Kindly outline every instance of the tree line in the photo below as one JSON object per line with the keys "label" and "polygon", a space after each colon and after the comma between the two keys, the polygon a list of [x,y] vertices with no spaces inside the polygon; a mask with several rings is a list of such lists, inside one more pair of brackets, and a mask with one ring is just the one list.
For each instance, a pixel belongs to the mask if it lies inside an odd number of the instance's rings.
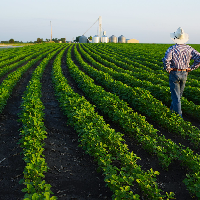
{"label": "tree line", "polygon": [[[43,38],[37,38],[37,40],[33,42],[31,41],[27,41],[27,43],[37,43],[50,42],[50,39],[46,39],[44,42]],[[20,42],[21,41],[16,41],[12,38],[7,41],[1,41],[1,43],[11,43],[9,44],[18,43],[24,43],[22,41]],[[59,43],[60,42],[65,43],[66,41],[66,39],[65,38],[57,39],[59,38],[54,38],[53,37],[52,42]]]}

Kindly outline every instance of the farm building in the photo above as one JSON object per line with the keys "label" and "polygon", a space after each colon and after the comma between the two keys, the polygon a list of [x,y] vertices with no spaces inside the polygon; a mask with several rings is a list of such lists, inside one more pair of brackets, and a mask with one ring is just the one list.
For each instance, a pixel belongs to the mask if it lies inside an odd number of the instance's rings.
{"label": "farm building", "polygon": [[139,40],[133,39],[127,39],[126,42],[129,43],[139,43]]}

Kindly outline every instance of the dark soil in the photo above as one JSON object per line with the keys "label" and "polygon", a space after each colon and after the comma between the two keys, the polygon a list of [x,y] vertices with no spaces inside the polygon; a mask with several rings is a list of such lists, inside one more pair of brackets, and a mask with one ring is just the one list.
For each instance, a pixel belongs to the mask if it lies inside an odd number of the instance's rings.
{"label": "dark soil", "polygon": [[[47,129],[48,137],[45,141],[46,144],[45,149],[45,158],[48,165],[50,169],[46,175],[46,181],[52,186],[52,190],[57,197],[61,200],[82,200],[89,199],[87,200],[104,199],[111,199],[112,193],[105,185],[104,178],[101,173],[97,173],[98,164],[95,163],[93,158],[85,154],[80,146],[79,148],[78,135],[73,128],[67,125],[67,117],[63,115],[58,103],[55,97],[51,78],[52,62],[46,69],[43,76],[42,81],[42,89],[43,93],[42,100],[44,104],[45,108],[45,126]],[[63,65],[65,62],[63,58],[63,60]]]}
{"label": "dark soil", "polygon": [[[45,179],[47,183],[51,184],[53,193],[60,200],[85,200],[112,199],[112,192],[106,186],[102,173],[97,170],[98,166],[93,157],[86,154],[79,145],[78,139],[78,135],[74,129],[67,124],[68,119],[63,113],[56,99],[51,77],[53,58],[49,63],[44,72],[42,79],[42,101],[45,107],[45,119],[44,119],[46,130],[48,134],[45,140],[45,157],[49,170],[45,175]],[[20,191],[23,189],[23,185],[19,184],[19,180],[23,178],[23,172],[25,164],[23,158],[20,154],[22,150],[17,143],[20,139],[19,132],[21,125],[17,122],[20,109],[21,99],[32,73],[36,66],[36,64],[25,74],[14,90],[2,114],[0,114],[0,196],[0,200],[19,200],[23,199],[24,193]],[[187,170],[181,166],[179,162],[175,162],[170,166],[168,171],[162,169],[156,157],[143,150],[140,145],[135,140],[124,133],[124,139],[125,139],[130,151],[134,152],[142,159],[137,162],[141,166],[143,170],[148,170],[152,167],[154,171],[159,171],[160,175],[157,178],[160,189],[166,192],[175,192],[177,200],[188,200],[192,199],[182,181],[185,177]],[[76,84],[71,77],[66,66],[66,54],[63,56],[62,65],[63,72],[71,87],[81,95],[85,94],[77,88]],[[112,128],[116,129],[116,131],[123,132],[120,128],[105,116],[106,123],[109,123]],[[171,137],[169,133],[164,130],[160,129],[161,132]],[[101,111],[97,110],[99,114],[103,115]],[[143,194],[137,190],[141,196]],[[186,116],[189,121],[190,119],[188,116]]]}
{"label": "dark soil", "polygon": [[[188,173],[187,169],[183,167],[179,161],[175,161],[169,166],[168,170],[164,170],[159,164],[159,162],[156,156],[151,155],[142,148],[140,144],[131,137],[126,134],[124,134],[124,139],[126,140],[126,144],[128,144],[129,150],[132,151],[136,154],[142,159],[138,161],[138,163],[142,168],[144,171],[148,170],[152,168],[154,171],[158,171],[161,173],[160,174],[157,178],[158,184],[160,188],[161,189],[166,192],[171,193],[169,192],[174,192],[175,196],[178,200],[183,200],[196,199],[191,197],[184,184],[182,181],[186,178],[186,174]],[[147,121],[154,126],[154,128],[158,130],[158,134],[160,134],[165,135],[166,139],[170,139],[176,143],[178,144],[180,143],[185,146],[191,148],[194,152],[199,153],[200,149],[196,149],[186,140],[185,140],[178,136],[168,132],[153,121],[151,119],[147,118],[146,119]],[[114,123],[108,118],[99,110],[97,108],[97,112],[101,115],[104,116],[104,120],[111,125],[109,126],[119,132],[124,133],[122,129],[116,124]],[[200,123],[198,120],[194,119],[190,116],[186,115],[183,114],[184,120],[189,121],[195,126],[199,128],[200,128]],[[72,50],[72,58],[74,62],[79,68],[80,70],[84,71],[81,66],[78,65]],[[73,86],[77,84],[71,80],[70,82],[73,82]],[[69,78],[70,79],[69,75],[66,75],[67,79]],[[137,193],[141,196],[142,196],[142,193]],[[84,59],[85,62],[89,63]],[[95,81],[94,82],[98,85]]]}
{"label": "dark soil", "polygon": [[21,125],[17,122],[18,118],[18,114],[20,111],[20,107],[22,96],[31,77],[32,72],[36,67],[39,62],[36,64],[24,74],[22,78],[15,88],[5,107],[3,111],[0,115],[0,200],[17,200],[23,198],[24,194],[21,190],[23,189],[23,185],[19,184],[19,180],[23,178],[23,171],[25,166],[25,162],[23,160],[23,156],[20,154],[22,150],[17,143],[18,143],[20,138],[19,131]]}
{"label": "dark soil", "polygon": [[[49,169],[45,179],[47,183],[51,184],[53,193],[61,200],[79,200],[112,199],[111,197],[113,193],[107,188],[101,173],[97,172],[98,166],[94,159],[85,153],[79,145],[78,139],[78,135],[73,128],[67,125],[67,118],[63,115],[55,96],[51,78],[51,74],[53,59],[52,59],[44,72],[42,80],[42,98],[45,108],[45,125],[48,137],[45,141],[45,158]],[[19,130],[22,125],[16,121],[19,119],[17,114],[20,112],[20,105],[22,101],[22,96],[31,77],[33,71],[39,63],[37,65],[33,66],[22,78],[15,88],[2,114],[0,114],[0,160],[0,200],[19,200],[23,199],[24,193],[20,191],[25,187],[18,182],[23,178],[23,172],[25,165],[25,163],[21,154],[22,150],[18,144],[17,144],[20,139]]]}

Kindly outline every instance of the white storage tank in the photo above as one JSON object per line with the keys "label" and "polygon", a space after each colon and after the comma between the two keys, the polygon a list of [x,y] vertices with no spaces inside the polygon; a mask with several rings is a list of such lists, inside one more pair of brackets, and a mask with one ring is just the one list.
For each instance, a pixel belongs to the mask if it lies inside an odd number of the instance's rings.
{"label": "white storage tank", "polygon": [[118,43],[126,43],[126,38],[122,35],[118,37]]}
{"label": "white storage tank", "polygon": [[113,35],[109,38],[109,42],[112,43],[117,43],[117,37]]}
{"label": "white storage tank", "polygon": [[87,43],[87,37],[83,35],[79,38],[79,43]]}
{"label": "white storage tank", "polygon": [[105,35],[104,34],[101,38],[101,42],[104,43],[108,43],[108,37]]}
{"label": "white storage tank", "polygon": [[99,43],[100,41],[100,39],[98,35],[96,35],[92,37],[92,43]]}

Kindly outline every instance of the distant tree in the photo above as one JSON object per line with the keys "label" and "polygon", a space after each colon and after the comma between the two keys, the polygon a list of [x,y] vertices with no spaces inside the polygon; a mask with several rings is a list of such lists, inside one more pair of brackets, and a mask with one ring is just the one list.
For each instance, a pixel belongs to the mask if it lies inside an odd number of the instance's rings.
{"label": "distant tree", "polygon": [[92,36],[91,36],[87,38],[90,40],[92,40]]}
{"label": "distant tree", "polygon": [[65,38],[61,38],[62,43],[65,43],[66,42]]}
{"label": "distant tree", "polygon": [[55,41],[53,42],[58,43],[59,39],[58,41],[58,38],[53,38],[52,41]]}
{"label": "distant tree", "polygon": [[43,41],[43,39],[39,38],[37,38],[37,43],[42,43]]}
{"label": "distant tree", "polygon": [[79,38],[82,36],[77,36],[75,42],[79,42]]}
{"label": "distant tree", "polygon": [[15,42],[14,39],[10,39],[9,42],[10,43],[14,43]]}
{"label": "distant tree", "polygon": [[49,42],[50,40],[51,39],[47,39],[46,37],[46,42]]}

